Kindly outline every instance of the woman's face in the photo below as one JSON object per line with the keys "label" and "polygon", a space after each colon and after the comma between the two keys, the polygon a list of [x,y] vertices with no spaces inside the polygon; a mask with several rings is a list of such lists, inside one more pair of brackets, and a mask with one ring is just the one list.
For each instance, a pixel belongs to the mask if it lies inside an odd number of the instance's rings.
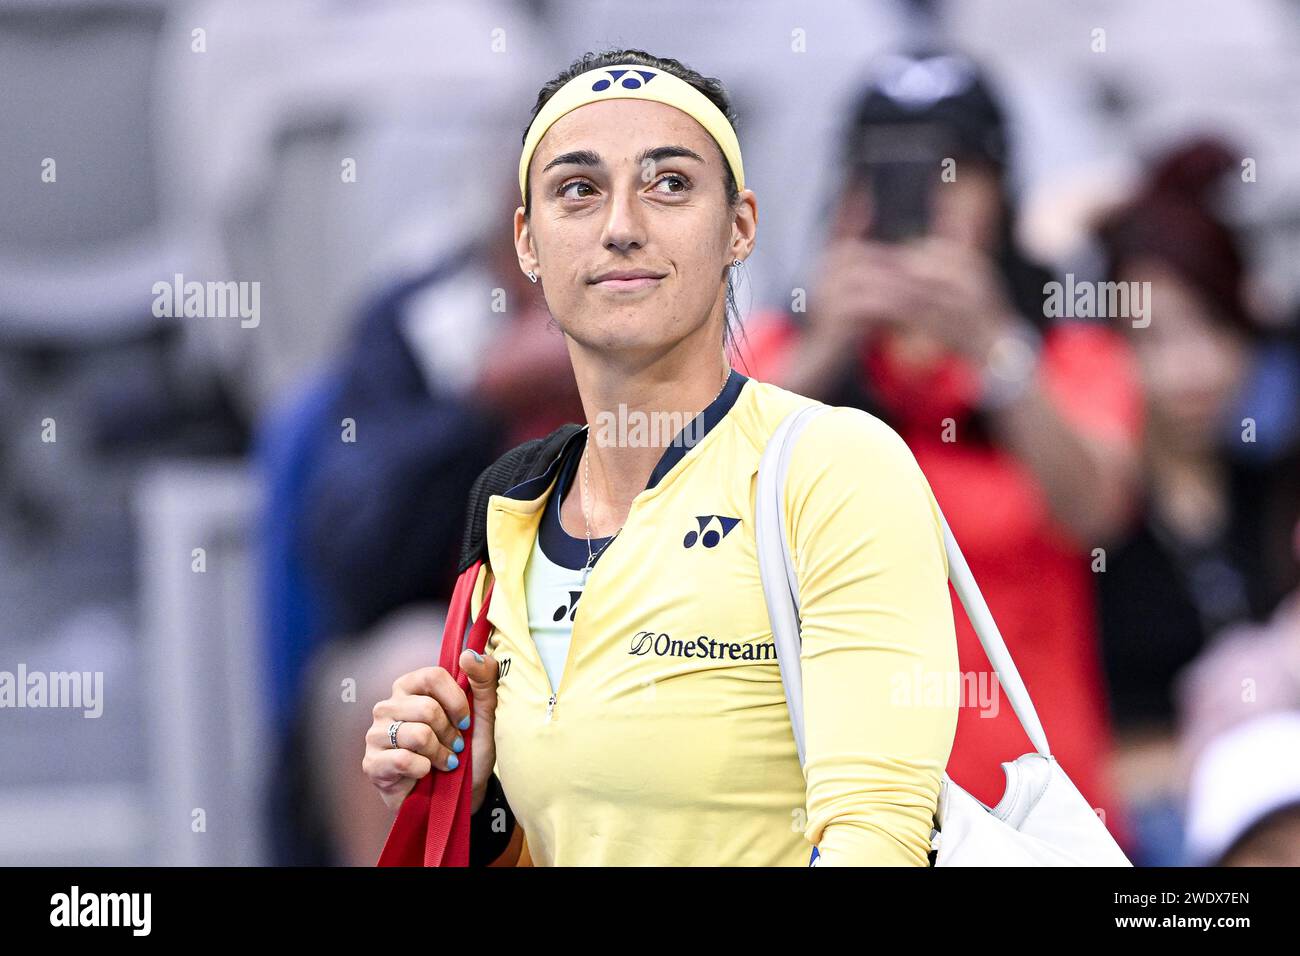
{"label": "woman's face", "polygon": [[1158,260],[1146,259],[1127,264],[1116,277],[1122,281],[1151,281],[1151,319],[1147,327],[1124,326],[1137,358],[1148,412],[1148,432],[1153,439],[1167,441],[1186,450],[1208,451],[1215,445],[1245,373],[1249,349],[1239,334],[1213,315],[1212,308],[1196,290]]}
{"label": "woman's face", "polygon": [[[716,143],[693,118],[674,108],[654,101],[614,100],[583,105],[560,118],[545,134],[529,162],[530,214],[525,220],[522,205],[515,214],[515,241],[521,267],[537,271],[551,313],[564,332],[579,344],[604,352],[619,351],[647,359],[662,354],[691,335],[714,335],[721,346],[726,270],[733,258],[746,259],[754,243],[757,214],[752,192],[745,189],[735,209],[728,206],[725,193],[725,165]],[[608,273],[646,271],[649,278],[601,281]]]}

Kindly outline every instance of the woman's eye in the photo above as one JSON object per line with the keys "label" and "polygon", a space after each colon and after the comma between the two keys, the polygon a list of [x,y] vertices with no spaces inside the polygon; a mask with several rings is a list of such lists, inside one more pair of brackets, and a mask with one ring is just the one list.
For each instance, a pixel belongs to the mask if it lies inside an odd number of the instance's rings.
{"label": "woman's eye", "polygon": [[685,177],[675,174],[666,174],[656,182],[656,187],[663,183],[667,182],[674,181],[680,184],[680,188],[675,189],[659,190],[664,191],[677,193],[687,191],[690,187],[690,183]]}
{"label": "woman's eye", "polygon": [[567,198],[585,198],[580,195],[571,195],[570,190],[579,187],[591,188],[591,184],[582,180],[578,180],[566,184],[561,187],[559,191],[561,195]]}

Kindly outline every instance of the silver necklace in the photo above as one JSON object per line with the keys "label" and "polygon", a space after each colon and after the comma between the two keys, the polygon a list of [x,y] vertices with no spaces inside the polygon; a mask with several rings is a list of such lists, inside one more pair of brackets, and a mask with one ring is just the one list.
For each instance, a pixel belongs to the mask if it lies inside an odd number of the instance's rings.
{"label": "silver necklace", "polygon": [[[582,503],[583,507],[586,539],[588,554],[588,560],[582,571],[582,581],[584,588],[595,560],[609,546],[622,530],[622,526],[611,536],[608,541],[593,553],[591,545],[591,538],[590,513],[588,508],[589,492],[589,461],[590,441],[585,444],[583,455],[583,466]],[[730,377],[731,369],[728,368],[722,384],[712,400],[707,404],[711,405],[721,393]],[[588,437],[590,437],[590,430],[588,426]]]}

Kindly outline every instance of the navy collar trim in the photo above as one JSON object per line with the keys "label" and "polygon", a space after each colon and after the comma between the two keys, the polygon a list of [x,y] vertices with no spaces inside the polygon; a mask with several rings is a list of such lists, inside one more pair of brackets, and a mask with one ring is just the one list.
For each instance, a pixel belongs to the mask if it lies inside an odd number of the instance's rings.
{"label": "navy collar trim", "polygon": [[[562,526],[559,515],[560,506],[564,496],[572,485],[578,463],[581,458],[581,446],[573,446],[573,452],[563,462],[555,492],[548,499],[538,534],[538,544],[546,558],[555,564],[570,570],[582,570],[588,563],[587,540],[585,536],[580,538],[570,535]],[[591,549],[598,562],[600,549],[611,540],[612,536],[591,539]]]}
{"label": "navy collar trim", "polygon": [[[684,427],[665,449],[650,477],[645,490],[653,489],[682,459],[690,448],[697,444],[718,425],[736,403],[748,377],[733,368],[730,372],[726,383],[718,396]],[[503,496],[517,500],[529,500],[537,498],[550,486],[575,444],[585,444],[589,425],[576,429],[543,472],[508,489]]]}
{"label": "navy collar trim", "polygon": [[[665,450],[649,479],[646,490],[654,488],[685,455],[692,445],[699,443],[723,418],[735,404],[748,377],[731,368],[727,381],[718,396],[690,422],[683,428]],[[693,439],[688,445],[687,438]]]}

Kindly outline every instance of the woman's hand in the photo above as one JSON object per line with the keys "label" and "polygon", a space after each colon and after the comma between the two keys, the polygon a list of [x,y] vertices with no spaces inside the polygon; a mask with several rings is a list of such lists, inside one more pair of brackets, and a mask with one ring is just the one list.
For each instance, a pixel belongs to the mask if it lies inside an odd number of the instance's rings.
{"label": "woman's hand", "polygon": [[897,245],[852,238],[840,240],[831,246],[822,264],[819,280],[809,304],[808,329],[812,336],[829,344],[830,350],[854,352],[858,342],[880,325],[922,332],[948,349],[981,364],[993,339],[1008,323],[1013,310],[993,262],[982,253],[947,239],[930,236]]}
{"label": "woman's hand", "polygon": [[[469,678],[473,704],[472,719],[470,701],[447,670],[439,666],[427,667],[404,674],[393,683],[393,695],[373,707],[374,722],[367,734],[362,769],[380,791],[387,806],[395,812],[418,780],[435,768],[444,771],[454,769],[464,748],[462,730],[472,729],[473,759],[473,811],[480,807],[495,763],[494,726],[498,664],[491,655],[478,658],[468,649],[462,653],[460,665]],[[404,721],[397,730],[398,750],[392,747],[388,734],[389,725],[398,720]]]}
{"label": "woman's hand", "polygon": [[896,259],[894,247],[856,238],[845,238],[836,241],[827,248],[820,264],[808,305],[807,328],[810,337],[829,344],[833,351],[854,354],[858,343],[878,325],[887,321],[903,319],[894,296],[887,294],[892,291]]}
{"label": "woman's hand", "polygon": [[1018,322],[1003,279],[992,260],[984,253],[948,239],[929,236],[899,246],[892,251],[891,278],[884,309],[899,324],[925,334],[978,367],[984,364],[993,343],[1003,331]]}
{"label": "woman's hand", "polygon": [[876,328],[890,321],[893,299],[885,294],[891,286],[891,247],[849,236],[834,240],[823,253],[809,298],[804,331],[797,339],[794,354],[785,362],[779,384],[786,389],[814,398],[829,398],[846,376],[855,374],[859,346]]}

